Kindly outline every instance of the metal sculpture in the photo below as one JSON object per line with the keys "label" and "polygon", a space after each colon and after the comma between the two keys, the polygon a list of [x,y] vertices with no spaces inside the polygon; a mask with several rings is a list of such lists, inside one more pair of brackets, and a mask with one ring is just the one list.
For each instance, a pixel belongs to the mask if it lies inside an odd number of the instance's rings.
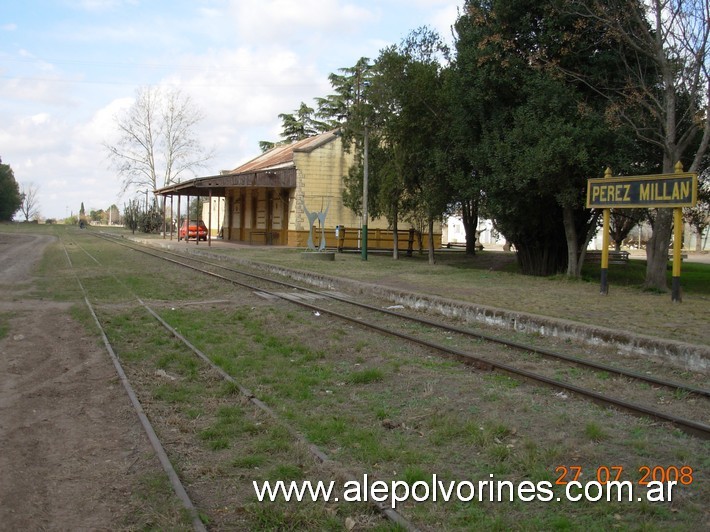
{"label": "metal sculpture", "polygon": [[[329,208],[329,204],[323,212],[310,212],[307,208],[304,201],[301,201],[305,214],[309,221],[310,230],[309,231],[309,235],[307,243],[307,249],[314,251],[324,251],[326,248],[325,225],[325,221]],[[313,241],[314,232],[314,225],[316,220],[319,220],[321,231],[321,238],[319,247],[317,249]]]}

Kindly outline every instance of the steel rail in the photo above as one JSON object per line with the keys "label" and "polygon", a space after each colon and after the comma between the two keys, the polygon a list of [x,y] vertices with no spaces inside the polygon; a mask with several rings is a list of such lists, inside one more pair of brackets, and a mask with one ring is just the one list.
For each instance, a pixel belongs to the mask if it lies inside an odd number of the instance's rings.
{"label": "steel rail", "polygon": [[140,402],[107,336],[103,326],[97,316],[93,307],[88,298],[88,294],[83,284],[76,273],[74,266],[64,244],[62,243],[64,252],[76,280],[81,290],[84,301],[100,333],[102,340],[122,384],[163,469],[168,477],[173,490],[190,516],[193,528],[197,532],[206,532],[206,528],[202,522],[198,513],[171,462]]}
{"label": "steel rail", "polygon": [[[161,249],[155,251],[208,265],[241,275],[295,289],[319,295],[368,310],[392,316],[469,337],[479,339],[535,354],[553,360],[561,360],[579,366],[605,372],[617,376],[629,378],[674,390],[678,390],[710,398],[710,389],[702,388],[641,373],[616,366],[605,364],[588,359],[572,356],[542,347],[538,347],[473,330],[445,324],[429,319],[402,314],[391,310],[348,299],[335,294],[331,294],[310,288],[244,271],[195,257],[187,257],[183,254]],[[137,251],[161,258],[159,254],[154,254],[147,250],[134,247],[124,242],[102,235],[101,237]]]}
{"label": "steel rail", "polygon": [[[179,340],[199,358],[209,366],[225,380],[236,387],[246,399],[273,419],[290,434],[293,438],[306,447],[311,454],[322,463],[329,462],[334,462],[329,456],[316,445],[311,442],[301,433],[285,421],[270,407],[253,394],[249,389],[243,386],[233,377],[210,359],[208,355],[199,349],[182,334],[173,327],[148,305],[124,283],[114,275],[114,279],[133,295],[139,304],[172,335]],[[369,502],[374,508],[391,521],[409,532],[418,532],[418,529],[398,512],[379,501],[371,500]],[[95,262],[101,265],[98,260],[81,246],[77,245],[81,250]],[[343,468],[343,473],[349,475],[349,480],[355,480],[356,476]],[[229,280],[227,277],[217,276],[223,280]],[[103,329],[100,327],[102,334],[107,342]],[[95,320],[99,321],[91,310]]]}
{"label": "steel rail", "polygon": [[[479,357],[467,352],[423,339],[413,337],[409,334],[400,332],[328,309],[299,300],[291,296],[261,289],[258,290],[271,296],[286,300],[308,309],[330,315],[388,335],[400,338],[438,351],[481,368],[493,369],[517,376],[558,389],[563,389],[589,399],[597,403],[622,409],[636,415],[670,423],[684,432],[705,439],[710,439],[710,426],[702,423],[665,413],[634,403],[601,394],[564,381],[560,381],[506,364]],[[252,285],[172,259],[118,242],[129,248],[155,257],[251,290],[256,288]],[[284,283],[248,274],[247,275],[279,284]],[[401,314],[392,313],[399,318]],[[242,273],[234,270],[223,268],[238,273]],[[214,266],[223,266],[207,263]]]}

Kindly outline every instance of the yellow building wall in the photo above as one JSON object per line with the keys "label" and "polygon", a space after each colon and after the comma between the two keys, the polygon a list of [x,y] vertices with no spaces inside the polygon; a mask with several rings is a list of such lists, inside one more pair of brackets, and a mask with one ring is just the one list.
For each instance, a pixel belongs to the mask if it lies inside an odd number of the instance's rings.
{"label": "yellow building wall", "polygon": [[[327,211],[325,221],[327,247],[335,246],[335,226],[344,226],[349,239],[357,240],[356,232],[362,225],[361,217],[343,204],[344,179],[355,160],[354,152],[349,153],[343,150],[341,137],[334,140],[309,152],[294,152],[294,161],[297,171],[297,188],[290,194],[289,203],[288,246],[306,247],[310,226],[303,204],[311,213]],[[385,235],[388,225],[386,218],[370,219],[368,223],[369,231],[381,230],[382,238],[367,244],[372,245],[381,240],[384,248],[388,239]],[[318,247],[321,236],[318,222],[315,223],[314,242]],[[402,224],[401,230],[408,230],[408,224]],[[391,231],[389,240],[391,248]]]}
{"label": "yellow building wall", "polygon": [[343,177],[347,175],[354,161],[354,154],[345,152],[342,148],[341,137],[336,139],[315,149],[309,153],[299,152],[294,152],[294,162],[297,169],[297,185],[290,203],[289,230],[304,231],[309,231],[309,222],[304,209],[304,205],[310,212],[323,212],[328,209],[325,225],[333,228],[337,225],[350,225],[359,224],[358,217],[349,209],[344,206],[342,200],[342,195],[344,188]]}
{"label": "yellow building wall", "polygon": [[[326,247],[359,247],[361,218],[343,204],[344,179],[354,162],[354,154],[343,151],[341,138],[337,137],[331,142],[324,144],[309,152],[294,152],[294,161],[297,172],[295,189],[235,188],[227,190],[227,206],[231,205],[230,234],[227,238],[257,244],[273,244],[306,248],[310,227],[306,209],[312,213],[326,212],[325,225]],[[393,235],[385,218],[368,220],[368,249],[392,249]],[[409,224],[400,222],[399,231],[399,249],[407,249],[409,237]],[[315,221],[313,240],[316,247],[320,245],[321,233],[320,223]],[[435,247],[441,246],[441,229],[438,223],[435,227]],[[345,238],[338,241],[335,234],[336,226],[345,226]],[[413,248],[418,249],[418,239]],[[425,246],[428,239],[424,234]]]}

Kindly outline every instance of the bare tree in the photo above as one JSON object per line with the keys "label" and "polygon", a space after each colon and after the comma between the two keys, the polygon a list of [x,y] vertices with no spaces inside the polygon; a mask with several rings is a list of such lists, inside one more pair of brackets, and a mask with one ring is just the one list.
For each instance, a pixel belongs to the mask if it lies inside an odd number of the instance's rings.
{"label": "bare tree", "polygon": [[122,180],[122,194],[130,189],[145,188],[152,190],[177,182],[183,174],[202,168],[214,154],[205,150],[196,134],[196,125],[204,118],[189,98],[176,89],[162,89],[158,87],[144,87],[137,90],[134,103],[125,114],[116,117],[116,125],[120,136],[115,144],[104,143],[110,160]]}
{"label": "bare tree", "polygon": [[[707,109],[710,96],[709,62],[710,8],[706,0],[569,0],[577,13],[593,23],[589,26],[599,34],[619,42],[626,62],[625,77],[613,86],[594,84],[594,88],[608,97],[611,103],[609,116],[632,127],[640,139],[657,147],[662,154],[663,173],[672,173],[677,162],[684,160],[691,163],[687,171],[696,172],[710,141],[710,114]],[[645,287],[667,289],[666,273],[667,255],[671,239],[672,209],[658,209],[653,217],[653,234],[647,246],[647,266]]]}
{"label": "bare tree", "polygon": [[701,174],[698,189],[698,202],[696,206],[692,208],[686,208],[683,210],[684,214],[684,220],[692,227],[696,234],[696,245],[695,250],[700,251],[704,250],[703,234],[708,226],[710,226],[710,171],[706,171]]}
{"label": "bare tree", "polygon": [[39,206],[39,200],[38,196],[39,188],[31,182],[27,184],[23,184],[20,189],[21,203],[19,210],[23,215],[26,222],[34,219],[38,217],[40,213]]}
{"label": "bare tree", "polygon": [[645,219],[647,213],[646,209],[612,209],[610,215],[610,226],[609,231],[611,239],[614,242],[616,251],[620,251],[623,242],[635,227]]}

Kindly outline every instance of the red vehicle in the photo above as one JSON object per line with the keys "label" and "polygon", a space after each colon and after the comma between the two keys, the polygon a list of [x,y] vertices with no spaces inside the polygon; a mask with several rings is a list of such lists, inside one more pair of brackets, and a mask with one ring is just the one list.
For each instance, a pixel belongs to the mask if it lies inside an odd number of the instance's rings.
{"label": "red vehicle", "polygon": [[205,241],[207,240],[208,229],[202,220],[196,221],[190,221],[188,226],[188,221],[185,220],[179,230],[178,235],[178,240],[185,238],[189,239],[192,238],[198,239]]}

